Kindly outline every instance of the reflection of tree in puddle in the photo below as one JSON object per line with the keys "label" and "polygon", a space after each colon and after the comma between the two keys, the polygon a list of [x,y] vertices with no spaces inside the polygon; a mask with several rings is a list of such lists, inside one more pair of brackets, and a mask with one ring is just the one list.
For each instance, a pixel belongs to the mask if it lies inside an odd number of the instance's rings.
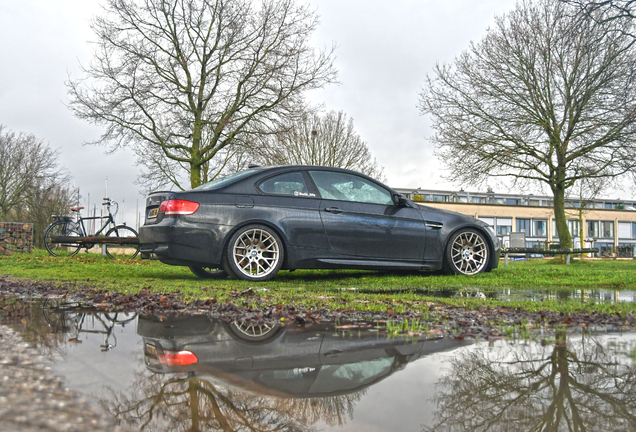
{"label": "reflection of tree in puddle", "polygon": [[144,431],[164,430],[168,431],[280,431],[295,432],[315,430],[310,426],[321,420],[329,425],[342,425],[352,416],[355,405],[364,394],[364,390],[344,395],[313,398],[292,398],[268,396],[222,383],[214,379],[195,376],[177,377],[143,371],[139,373],[132,387],[132,397],[119,392],[102,401],[103,407],[120,421]]}
{"label": "reflection of tree in puddle", "polygon": [[493,349],[483,345],[457,355],[451,362],[450,370],[438,384],[438,392],[433,399],[438,405],[434,426],[424,430],[475,431],[631,431],[636,430],[636,373],[630,353],[634,349],[620,350],[618,346],[598,341],[588,336],[573,338],[560,331],[553,346],[530,345]]}

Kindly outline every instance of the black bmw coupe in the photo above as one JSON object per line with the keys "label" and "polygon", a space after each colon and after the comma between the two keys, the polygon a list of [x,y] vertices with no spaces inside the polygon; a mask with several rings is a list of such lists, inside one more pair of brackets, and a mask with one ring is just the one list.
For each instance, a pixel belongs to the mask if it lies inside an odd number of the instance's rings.
{"label": "black bmw coupe", "polygon": [[447,273],[472,275],[498,267],[500,248],[498,239],[485,223],[468,216],[416,204],[376,180],[353,171],[337,168],[313,166],[278,166],[274,167],[254,167],[223,177],[188,191],[180,192],[156,192],[147,197],[145,223],[140,229],[141,254],[144,259],[157,259],[166,264],[188,266],[198,277],[211,278],[225,277],[229,274],[244,280],[263,281],[271,279],[282,269],[442,270]]}

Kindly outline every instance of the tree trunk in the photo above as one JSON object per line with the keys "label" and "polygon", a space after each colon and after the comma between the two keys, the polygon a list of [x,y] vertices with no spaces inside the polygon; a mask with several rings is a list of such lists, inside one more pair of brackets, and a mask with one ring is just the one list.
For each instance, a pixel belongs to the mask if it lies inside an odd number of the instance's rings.
{"label": "tree trunk", "polygon": [[192,144],[190,164],[190,171],[191,189],[201,185],[201,156],[200,152],[201,144],[201,138],[202,134],[200,117],[198,114],[195,118],[192,139]]}
{"label": "tree trunk", "polygon": [[191,165],[191,171],[190,176],[191,184],[191,188],[194,188],[201,185],[202,184],[201,177],[201,166],[197,163],[192,162]]}
{"label": "tree trunk", "polygon": [[559,184],[553,187],[554,199],[554,209],[556,225],[559,237],[560,245],[561,248],[572,248],[572,239],[568,228],[566,215],[565,212],[565,191],[562,185]]}
{"label": "tree trunk", "polygon": [[190,396],[190,405],[191,427],[188,431],[197,432],[201,431],[200,426],[200,418],[201,416],[199,410],[200,410],[199,391],[199,386],[198,379],[194,378],[190,378],[188,384],[188,392]]}

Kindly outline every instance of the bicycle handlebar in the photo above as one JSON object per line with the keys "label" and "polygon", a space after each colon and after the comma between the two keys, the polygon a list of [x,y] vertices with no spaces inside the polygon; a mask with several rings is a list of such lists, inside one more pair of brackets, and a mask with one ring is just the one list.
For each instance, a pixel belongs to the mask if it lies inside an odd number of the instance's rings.
{"label": "bicycle handlebar", "polygon": [[117,202],[109,198],[103,198],[104,202],[101,204],[108,207],[110,213],[110,207],[114,205],[115,206],[116,206],[115,212],[113,213],[112,214],[113,218],[118,212],[118,210],[119,206]]}

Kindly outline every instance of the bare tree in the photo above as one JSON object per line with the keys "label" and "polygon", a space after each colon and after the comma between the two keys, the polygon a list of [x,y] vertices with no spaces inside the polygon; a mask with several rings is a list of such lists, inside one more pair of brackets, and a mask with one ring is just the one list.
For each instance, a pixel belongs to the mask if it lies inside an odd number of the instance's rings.
{"label": "bare tree", "polygon": [[15,221],[28,222],[33,223],[34,235],[34,245],[40,248],[44,248],[44,233],[47,226],[52,222],[51,215],[67,215],[71,206],[79,204],[78,190],[74,189],[67,185],[65,180],[64,182],[52,181],[48,181],[33,188],[27,193],[25,205],[18,208],[10,213],[10,218]]}
{"label": "bare tree", "polygon": [[195,376],[175,377],[143,371],[137,373],[129,392],[114,393],[109,400],[102,400],[102,406],[119,421],[141,430],[202,431],[232,431],[261,432],[274,431],[297,432],[318,430],[313,425],[319,422],[332,426],[343,426],[353,415],[353,408],[364,394],[364,390],[344,395],[308,398],[292,398],[276,391],[274,395],[262,394],[260,386],[246,390],[237,386],[230,386],[212,377]]}
{"label": "bare tree", "polygon": [[323,115],[317,113],[307,112],[284,130],[274,135],[262,135],[259,140],[257,161],[266,165],[318,165],[344,168],[358,171],[381,181],[385,180],[383,170],[372,156],[367,144],[354,129],[353,119],[349,118],[341,111],[331,111]]}
{"label": "bare tree", "polygon": [[440,381],[433,400],[437,405],[434,426],[424,428],[424,431],[450,430],[457,431],[625,431],[636,429],[636,372],[630,355],[635,346],[598,341],[589,336],[567,336],[565,331],[558,331],[554,346],[543,347],[520,344],[514,348],[493,349],[485,346],[459,354],[450,361],[450,370]]}
{"label": "bare tree", "polygon": [[632,19],[636,18],[636,0],[560,0],[566,3],[575,6],[579,11],[599,21],[607,21],[617,19]]}
{"label": "bare tree", "polygon": [[[94,20],[92,26],[97,38],[93,63],[84,69],[88,80],[69,81],[70,106],[75,115],[106,128],[98,143],[111,145],[112,151],[122,146],[131,146],[152,175],[164,171],[178,188],[195,187],[215,176],[213,160],[225,157],[220,153],[242,143],[251,134],[275,131],[282,120],[294,115],[303,91],[318,88],[335,81],[332,50],[315,50],[308,42],[317,24],[317,18],[307,5],[296,5],[295,0],[263,0],[259,2],[248,0],[105,0],[104,15]],[[184,175],[189,177],[189,184],[182,184]]]}
{"label": "bare tree", "polygon": [[58,153],[33,135],[21,133],[16,135],[13,131],[6,130],[4,126],[0,125],[0,219],[5,219],[9,214],[24,211],[33,195],[40,192],[57,188],[68,180],[67,175],[58,166]]}
{"label": "bare tree", "polygon": [[514,179],[515,184],[530,183],[547,185],[553,193],[555,218],[561,246],[568,248],[572,246],[565,213],[565,193],[582,178],[611,178],[633,174],[636,167],[636,58],[629,33],[632,28],[631,20],[598,21],[588,16],[580,19],[569,4],[547,0],[522,0],[512,12],[496,19],[495,25],[480,42],[474,43],[450,65],[438,65],[420,95],[420,112],[432,114],[439,155],[457,181],[464,183],[480,182],[492,177],[506,177]]}

